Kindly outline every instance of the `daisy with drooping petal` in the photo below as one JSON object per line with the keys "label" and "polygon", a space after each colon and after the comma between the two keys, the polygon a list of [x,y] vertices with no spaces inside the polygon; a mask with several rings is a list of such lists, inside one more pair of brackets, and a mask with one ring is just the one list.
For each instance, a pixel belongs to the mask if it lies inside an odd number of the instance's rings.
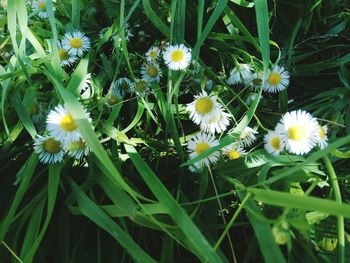
{"label": "daisy with drooping petal", "polygon": [[328,139],[327,134],[328,128],[325,124],[324,126],[320,126],[318,127],[319,129],[317,135],[317,142],[320,148],[321,149],[325,148],[328,144]]}
{"label": "daisy with drooping petal", "polygon": [[262,72],[256,72],[252,74],[251,75],[248,79],[247,77],[246,85],[253,91],[259,91],[259,90],[261,87],[263,80],[263,76]]}
{"label": "daisy with drooping petal", "polygon": [[39,155],[39,159],[42,163],[47,164],[52,164],[62,162],[64,154],[64,153],[61,142],[56,140],[55,138],[48,136],[43,136],[37,135],[34,141],[34,151]]}
{"label": "daisy with drooping petal", "polygon": [[215,132],[220,133],[224,132],[230,124],[230,114],[227,113],[221,109],[218,109],[217,114],[203,120],[200,125],[201,130],[205,132],[209,132],[214,134]]}
{"label": "daisy with drooping petal", "polygon": [[117,79],[113,84],[112,82],[111,89],[112,87],[118,90],[123,97],[128,93],[131,91],[132,87],[132,81],[131,83],[130,79],[124,77]]}
{"label": "daisy with drooping petal", "polygon": [[163,58],[165,63],[168,67],[169,69],[174,70],[182,70],[188,67],[191,62],[192,55],[191,54],[191,50],[188,48],[183,44],[178,44],[176,45],[171,45],[167,47],[163,53]]}
{"label": "daisy with drooping petal", "polygon": [[58,40],[58,52],[59,58],[61,62],[61,66],[70,66],[75,63],[78,59],[77,57],[70,55],[64,48],[63,49],[61,44]]}
{"label": "daisy with drooping petal", "polygon": [[256,138],[255,134],[259,134],[258,133],[256,130],[249,127],[245,127],[241,133],[237,141],[238,146],[239,145],[241,145],[244,147],[248,147],[252,145],[256,140]]}
{"label": "daisy with drooping petal", "polygon": [[305,154],[311,151],[316,144],[317,138],[319,131],[319,126],[317,120],[310,114],[305,111],[301,110],[294,111],[283,114],[282,118],[276,128],[276,129],[281,135],[283,137],[286,144],[286,149],[291,153],[299,155]]}
{"label": "daisy with drooping petal", "polygon": [[152,47],[147,51],[145,55],[147,62],[153,63],[154,62],[159,58],[161,50],[158,47],[154,46]]}
{"label": "daisy with drooping petal", "polygon": [[220,110],[221,106],[217,100],[216,96],[211,94],[209,95],[205,92],[207,91],[202,91],[199,95],[195,95],[194,97],[194,101],[190,103],[186,106],[187,111],[189,111],[190,117],[193,121],[195,123],[199,125],[203,120],[206,124],[207,123],[209,119],[213,118],[218,115],[218,110]]}
{"label": "daisy with drooping petal", "polygon": [[151,82],[155,81],[158,82],[160,81],[160,77],[162,77],[162,72],[160,69],[159,65],[156,63],[148,63],[142,65],[141,70],[142,79],[146,81],[147,82]]}
{"label": "daisy with drooping petal", "polygon": [[119,103],[122,103],[123,99],[123,97],[120,92],[119,89],[117,89],[115,85],[112,85],[108,91],[104,99],[105,99],[105,104],[110,107],[112,107]]}
{"label": "daisy with drooping petal", "polygon": [[267,152],[273,156],[278,156],[284,150],[285,144],[284,140],[278,131],[279,130],[275,131],[269,131],[264,137],[264,147],[266,151]]}
{"label": "daisy with drooping petal", "polygon": [[84,78],[79,88],[80,88],[80,95],[81,99],[87,99],[91,97],[93,93],[93,90],[91,86],[92,84],[92,78],[91,73],[87,73],[84,77]]}
{"label": "daisy with drooping petal", "polygon": [[[213,135],[200,132],[190,138],[187,144],[188,151],[190,154],[190,158],[192,159],[196,157],[202,153],[210,148],[218,145],[219,143]],[[194,164],[195,168],[190,166],[189,169],[194,172],[198,170],[201,170],[205,167],[210,166],[208,165],[213,164],[219,159],[220,153],[219,151],[215,151],[208,156],[199,161],[195,163]]]}
{"label": "daisy with drooping petal", "polygon": [[134,92],[139,96],[145,96],[149,91],[150,83],[142,79],[136,79],[132,86],[133,88],[133,92]]}
{"label": "daisy with drooping petal", "polygon": [[30,116],[32,120],[34,123],[38,123],[43,120],[45,116],[44,114],[44,110],[41,104],[35,100],[32,104],[30,108]]}
{"label": "daisy with drooping petal", "polygon": [[251,78],[251,69],[250,65],[246,64],[239,64],[239,63],[231,70],[230,75],[227,81],[227,84],[232,85],[238,84],[240,83],[244,83],[247,79]]}
{"label": "daisy with drooping petal", "polygon": [[267,78],[265,82],[264,90],[267,92],[272,93],[276,93],[285,89],[286,89],[289,84],[289,79],[290,77],[288,71],[287,72],[283,66],[275,66],[275,68],[269,71],[268,77]]}
{"label": "daisy with drooping petal", "polygon": [[39,17],[44,19],[48,17],[48,12],[47,14],[45,0],[35,0],[37,1],[33,1],[32,6],[33,11],[37,12]]}
{"label": "daisy with drooping petal", "polygon": [[243,148],[235,143],[233,143],[229,145],[224,147],[222,150],[223,154],[230,160],[234,160],[239,158],[246,153],[244,149],[245,148]]}
{"label": "daisy with drooping petal", "polygon": [[[71,115],[66,107],[62,105],[58,105],[52,110],[49,113],[46,120],[47,128],[51,136],[55,138],[55,140],[60,141],[65,144],[74,141],[78,141],[81,137],[81,135],[76,122],[72,115]],[[85,111],[87,117],[90,122],[89,114]]]}
{"label": "daisy with drooping petal", "polygon": [[73,56],[77,56],[82,57],[83,53],[90,49],[90,40],[89,38],[85,36],[85,34],[79,31],[74,31],[73,33],[67,32],[62,40],[62,46],[64,50],[68,52],[69,55]]}
{"label": "daisy with drooping petal", "polygon": [[80,160],[82,157],[87,156],[89,155],[90,151],[90,149],[85,141],[81,138],[77,141],[73,141],[64,145],[64,148],[67,153],[70,157],[72,157],[77,160]]}

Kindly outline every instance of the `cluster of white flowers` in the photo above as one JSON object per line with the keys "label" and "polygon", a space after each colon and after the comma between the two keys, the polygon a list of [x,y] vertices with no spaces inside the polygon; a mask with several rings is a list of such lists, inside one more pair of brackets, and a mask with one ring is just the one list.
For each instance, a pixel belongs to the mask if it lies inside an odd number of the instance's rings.
{"label": "cluster of white flowers", "polygon": [[321,149],[327,146],[327,126],[321,126],[313,116],[305,111],[301,110],[294,111],[289,112],[282,116],[282,118],[273,131],[268,132],[264,137],[264,146],[266,151],[273,156],[277,156],[285,149],[292,154],[301,155],[306,154],[312,150],[317,144]]}
{"label": "cluster of white flowers", "polygon": [[[263,73],[260,71],[254,71],[249,64],[241,64],[237,63],[237,65],[231,70],[230,75],[227,81],[227,84],[232,85],[239,84],[243,84],[247,86],[252,90],[255,91],[259,90],[263,82]],[[277,65],[272,68],[268,72],[266,80],[265,79],[263,90],[268,93],[276,93],[281,91],[287,88],[289,84],[289,80],[290,76],[287,70],[282,66]]]}
{"label": "cluster of white flowers", "polygon": [[[65,153],[78,160],[90,153],[90,149],[82,137],[77,125],[76,121],[69,112],[66,106],[62,105],[57,105],[54,109],[50,111],[46,119],[46,123],[48,134],[43,136],[37,135],[34,141],[34,150],[39,156],[39,160],[45,164],[50,164],[62,162]],[[89,114],[85,111],[88,120],[91,122]]]}

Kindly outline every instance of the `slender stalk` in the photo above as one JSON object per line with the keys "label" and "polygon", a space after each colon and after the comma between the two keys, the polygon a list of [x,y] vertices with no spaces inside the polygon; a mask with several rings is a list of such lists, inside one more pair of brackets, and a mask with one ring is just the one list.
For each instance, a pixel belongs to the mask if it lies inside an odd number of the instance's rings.
{"label": "slender stalk", "polygon": [[242,202],[239,206],[235,213],[228,224],[227,225],[225,229],[216,243],[214,247],[214,250],[216,250],[220,245],[226,234],[228,234],[228,232],[235,220],[243,208],[245,204],[249,199],[251,195],[251,193],[248,193],[245,197]]}
{"label": "slender stalk", "polygon": [[1,242],[5,247],[13,256],[18,262],[23,263],[23,262],[16,254],[4,241],[1,241]]}
{"label": "slender stalk", "polygon": [[[226,220],[223,213],[223,210],[218,193],[215,182],[213,175],[209,166],[208,165],[208,169],[213,185],[213,186],[217,199],[220,210],[220,212],[222,219],[225,225],[226,224],[227,224]],[[233,247],[232,241],[230,236],[227,232],[226,235],[228,239],[232,255],[234,262],[235,263],[237,263],[237,261]]]}
{"label": "slender stalk", "polygon": [[[337,216],[338,241],[338,262],[341,263],[345,263],[345,240],[344,221],[344,217],[342,216]],[[325,165],[330,178],[330,179],[334,193],[335,200],[339,203],[342,203],[340,188],[338,183],[338,179],[335,172],[333,167],[332,164],[327,156],[323,156],[323,161]]]}

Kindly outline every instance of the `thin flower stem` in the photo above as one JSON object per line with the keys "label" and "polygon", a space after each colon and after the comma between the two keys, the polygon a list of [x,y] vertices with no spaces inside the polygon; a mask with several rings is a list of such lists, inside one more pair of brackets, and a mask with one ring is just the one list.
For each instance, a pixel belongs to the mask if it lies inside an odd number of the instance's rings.
{"label": "thin flower stem", "polygon": [[4,241],[1,241],[1,242],[5,247],[13,256],[18,262],[23,263],[23,262],[16,254]]}
{"label": "thin flower stem", "polygon": [[[339,203],[342,203],[340,188],[338,183],[338,179],[333,167],[333,166],[328,157],[329,156],[323,156],[323,161],[325,165],[330,178],[330,179],[334,193],[335,200]],[[344,217],[342,216],[337,216],[338,239],[338,262],[340,263],[344,263],[345,261],[345,240],[344,221]]]}
{"label": "thin flower stem", "polygon": [[221,235],[217,242],[216,243],[214,247],[214,250],[216,250],[220,245],[226,234],[228,234],[228,232],[235,220],[243,208],[245,204],[249,199],[251,195],[252,194],[248,192],[248,193],[245,197],[242,202],[239,206],[235,213],[228,224],[227,225],[224,231]]}
{"label": "thin flower stem", "polygon": [[[222,219],[225,225],[226,224],[227,224],[226,220],[223,213],[223,209],[221,204],[218,192],[216,186],[214,178],[209,165],[208,164],[208,169],[213,185],[213,186],[217,199],[220,210],[220,212]],[[235,263],[237,263],[237,261],[233,247],[232,241],[230,236],[227,232],[227,236],[229,243],[230,247],[234,262]]]}

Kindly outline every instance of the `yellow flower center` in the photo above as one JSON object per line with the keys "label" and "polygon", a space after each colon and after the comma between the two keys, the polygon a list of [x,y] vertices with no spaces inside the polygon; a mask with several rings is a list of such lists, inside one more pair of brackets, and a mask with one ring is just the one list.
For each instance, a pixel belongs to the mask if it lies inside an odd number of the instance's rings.
{"label": "yellow flower center", "polygon": [[273,72],[269,75],[268,80],[269,84],[273,85],[277,85],[279,84],[281,80],[281,76],[280,74],[276,72]]}
{"label": "yellow flower center", "polygon": [[208,149],[209,149],[209,144],[204,142],[200,142],[202,143],[198,143],[196,146],[195,151],[197,155],[201,154],[202,153]]}
{"label": "yellow flower center", "polygon": [[58,50],[58,52],[60,60],[67,60],[69,58],[69,54],[63,49],[62,48]]}
{"label": "yellow flower center", "polygon": [[81,139],[79,141],[75,141],[69,144],[69,147],[68,147],[70,151],[76,151],[82,149],[84,149],[86,147],[86,143]]}
{"label": "yellow flower center", "polygon": [[208,97],[201,97],[203,98],[199,98],[196,103],[195,106],[196,111],[200,113],[201,114],[206,114],[213,110],[214,105],[213,101]]}
{"label": "yellow flower center", "polygon": [[158,69],[154,66],[149,66],[147,69],[147,73],[149,76],[153,78],[157,76],[158,74]]}
{"label": "yellow flower center", "polygon": [[39,105],[36,103],[34,103],[31,108],[31,115],[36,115],[39,111]]}
{"label": "yellow flower center", "polygon": [[135,86],[135,89],[140,92],[142,92],[146,90],[146,85],[145,81],[141,80],[142,81],[137,82]]}
{"label": "yellow flower center", "polygon": [[109,105],[115,105],[118,101],[118,100],[117,96],[111,95],[110,96],[108,100]]}
{"label": "yellow flower center", "polygon": [[175,62],[179,62],[179,61],[183,60],[184,56],[184,52],[180,50],[174,50],[171,54],[171,60]]}
{"label": "yellow flower center", "polygon": [[156,50],[152,50],[151,52],[150,50],[149,57],[153,59],[157,57],[157,51]]}
{"label": "yellow flower center", "polygon": [[73,131],[77,129],[77,126],[75,121],[71,115],[69,114],[67,114],[61,119],[60,124],[61,128],[65,131],[69,132]]}
{"label": "yellow flower center", "polygon": [[50,138],[44,142],[44,148],[48,153],[52,153],[52,154],[60,152],[61,148],[61,143],[52,138]]}
{"label": "yellow flower center", "polygon": [[324,128],[320,126],[319,131],[319,135],[321,139],[325,139],[326,134],[324,129],[322,129]]}
{"label": "yellow flower center", "polygon": [[302,140],[306,137],[307,133],[307,128],[306,130],[305,126],[299,124],[295,124],[297,125],[291,126],[288,130],[288,137],[292,140],[297,141]]}
{"label": "yellow flower center", "polygon": [[45,2],[41,2],[38,4],[38,8],[41,9],[45,9],[46,5],[45,6]]}
{"label": "yellow flower center", "polygon": [[262,79],[259,78],[253,79],[252,83],[253,81],[253,85],[257,85],[255,86],[261,85],[262,81]]}
{"label": "yellow flower center", "polygon": [[230,150],[227,154],[228,158],[231,160],[238,159],[241,155],[238,151],[234,150]]}
{"label": "yellow flower center", "polygon": [[70,40],[70,44],[72,48],[76,48],[77,49],[82,48],[83,44],[82,40],[80,39],[82,38],[73,38]]}
{"label": "yellow flower center", "polygon": [[280,144],[281,142],[279,137],[273,137],[271,140],[271,146],[276,150],[280,150]]}

